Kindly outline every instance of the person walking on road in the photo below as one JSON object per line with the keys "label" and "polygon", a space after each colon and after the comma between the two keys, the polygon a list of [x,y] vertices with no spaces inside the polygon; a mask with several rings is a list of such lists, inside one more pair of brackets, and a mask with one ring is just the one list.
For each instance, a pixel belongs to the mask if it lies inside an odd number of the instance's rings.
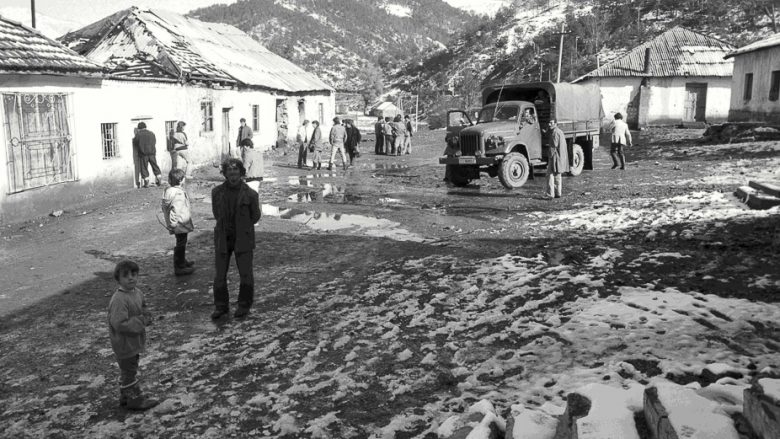
{"label": "person walking on road", "polygon": [[[179,168],[184,170],[186,178],[191,178],[190,167],[191,169],[191,160],[188,154],[188,149],[189,145],[187,136],[184,130],[186,123],[182,121],[177,122],[176,131],[173,135],[170,154],[171,156],[171,169]],[[186,162],[186,167],[180,168],[180,164],[179,159],[184,159]]]}
{"label": "person walking on road", "polygon": [[347,153],[349,156],[349,163],[351,167],[354,159],[360,156],[359,145],[361,141],[362,136],[359,130],[351,119],[345,119],[344,123],[347,135],[346,146]]}
{"label": "person walking on road", "polygon": [[407,114],[404,118],[404,123],[405,127],[404,136],[405,134],[403,148],[405,154],[411,154],[412,146],[412,139],[414,130],[409,116]]}
{"label": "person walking on road", "polygon": [[390,117],[385,117],[384,122],[382,126],[383,139],[384,147],[384,155],[395,155],[394,145],[393,130]]}
{"label": "person walking on road", "polygon": [[405,142],[405,134],[406,128],[402,120],[402,116],[399,114],[397,114],[394,119],[391,125],[392,129],[393,141],[393,148],[394,154],[399,156],[403,153],[402,149]]}
{"label": "person walking on road", "polygon": [[556,119],[550,119],[549,123],[550,135],[550,142],[548,146],[547,163],[547,193],[549,199],[562,197],[562,180],[561,175],[568,170],[568,160],[567,145],[565,135],[562,130],[558,127]]}
{"label": "person walking on road", "polygon": [[253,303],[254,293],[253,254],[255,246],[255,233],[254,226],[261,217],[258,194],[242,180],[246,172],[242,161],[230,157],[222,163],[220,170],[226,181],[212,190],[212,212],[216,222],[214,229],[215,257],[215,275],[213,285],[213,290],[215,309],[211,315],[211,319],[218,319],[229,312],[229,296],[227,282],[227,275],[232,254],[234,254],[240,278],[238,304],[234,317],[241,318],[247,315]]}
{"label": "person walking on road", "polygon": [[156,137],[151,131],[147,129],[145,122],[139,122],[137,126],[138,129],[133,140],[133,147],[137,149],[140,157],[141,173],[145,188],[149,186],[149,174],[148,167],[151,166],[155,176],[157,186],[161,186],[161,172],[156,160]]}
{"label": "person walking on road", "polygon": [[627,124],[623,121],[623,117],[621,113],[616,113],[614,116],[614,123],[612,129],[610,153],[613,163],[612,169],[616,169],[619,165],[621,170],[625,170],[625,162],[624,147],[632,147],[632,139],[630,131]]}
{"label": "person walking on road", "polygon": [[309,141],[311,137],[311,130],[309,124],[309,120],[304,120],[301,126],[298,130],[297,136],[297,140],[299,144],[299,149],[297,165],[299,169],[307,165],[307,152]]}
{"label": "person walking on road", "polygon": [[335,117],[333,120],[334,124],[330,131],[329,140],[331,147],[331,153],[328,166],[328,170],[332,170],[332,168],[337,152],[339,152],[341,156],[344,170],[346,170],[348,166],[344,150],[347,139],[347,133],[345,128],[341,123],[339,118]]}
{"label": "person walking on road", "polygon": [[247,143],[246,141],[247,139],[251,140],[253,136],[253,132],[251,128],[246,124],[246,119],[241,117],[239,130],[236,142],[235,153],[231,152],[230,156],[236,158],[240,157],[240,152],[242,147]]}
{"label": "person walking on road", "polygon": [[314,128],[309,143],[309,152],[314,154],[312,160],[312,168],[319,170],[321,169],[321,164],[323,148],[321,130],[319,121],[315,120],[311,122]]}
{"label": "person walking on road", "polygon": [[378,155],[384,154],[384,143],[383,126],[384,124],[383,119],[380,115],[374,125],[375,137],[375,154]]}

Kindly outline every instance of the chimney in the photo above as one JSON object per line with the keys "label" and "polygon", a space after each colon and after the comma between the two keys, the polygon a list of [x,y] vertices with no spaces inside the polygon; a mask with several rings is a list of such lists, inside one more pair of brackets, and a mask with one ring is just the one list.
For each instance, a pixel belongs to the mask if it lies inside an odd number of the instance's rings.
{"label": "chimney", "polygon": [[644,63],[644,67],[643,71],[646,75],[650,73],[650,49],[649,47],[645,49]]}

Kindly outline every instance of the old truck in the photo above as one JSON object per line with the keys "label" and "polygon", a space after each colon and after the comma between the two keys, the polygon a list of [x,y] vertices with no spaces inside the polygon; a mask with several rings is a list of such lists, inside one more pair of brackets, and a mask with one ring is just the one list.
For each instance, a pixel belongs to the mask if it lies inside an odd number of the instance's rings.
{"label": "old truck", "polygon": [[533,178],[533,168],[546,165],[546,146],[549,141],[548,121],[554,118],[565,134],[571,175],[579,175],[583,169],[592,169],[592,151],[599,146],[600,123],[602,111],[600,93],[597,85],[587,86],[567,83],[535,82],[530,83],[495,85],[485,87],[482,92],[482,107],[477,114],[460,110],[452,110],[448,112],[445,156],[439,159],[439,163],[447,165],[447,180],[458,186],[465,186],[485,172],[491,177],[497,177],[507,189],[520,188],[529,178]]}

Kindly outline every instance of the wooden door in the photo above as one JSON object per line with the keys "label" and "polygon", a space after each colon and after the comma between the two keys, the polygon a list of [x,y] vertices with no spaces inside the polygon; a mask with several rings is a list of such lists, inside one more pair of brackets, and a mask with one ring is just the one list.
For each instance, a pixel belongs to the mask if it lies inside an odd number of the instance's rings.
{"label": "wooden door", "polygon": [[[223,157],[228,157],[235,156],[231,149],[230,136],[231,138],[230,117],[230,108],[222,108],[222,153]],[[237,144],[235,148],[232,149],[237,149]]]}
{"label": "wooden door", "polygon": [[707,83],[686,83],[685,90],[685,96],[683,120],[685,122],[705,122],[706,112],[706,105]]}

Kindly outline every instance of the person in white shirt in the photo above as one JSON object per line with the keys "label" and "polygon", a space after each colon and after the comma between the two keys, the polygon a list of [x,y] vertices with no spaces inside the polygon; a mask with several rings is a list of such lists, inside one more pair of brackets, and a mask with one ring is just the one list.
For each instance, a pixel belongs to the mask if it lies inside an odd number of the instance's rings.
{"label": "person in white shirt", "polygon": [[301,168],[306,165],[307,161],[307,149],[309,142],[311,138],[312,130],[310,129],[309,120],[304,120],[302,125],[299,127],[297,135],[297,140],[299,144],[299,150],[297,166]]}
{"label": "person in white shirt", "polygon": [[623,117],[621,113],[616,113],[614,117],[614,123],[612,129],[611,144],[610,153],[613,163],[612,169],[616,169],[619,165],[621,170],[625,169],[625,160],[624,147],[628,147],[632,146],[632,139],[630,131],[627,125],[623,120]]}

